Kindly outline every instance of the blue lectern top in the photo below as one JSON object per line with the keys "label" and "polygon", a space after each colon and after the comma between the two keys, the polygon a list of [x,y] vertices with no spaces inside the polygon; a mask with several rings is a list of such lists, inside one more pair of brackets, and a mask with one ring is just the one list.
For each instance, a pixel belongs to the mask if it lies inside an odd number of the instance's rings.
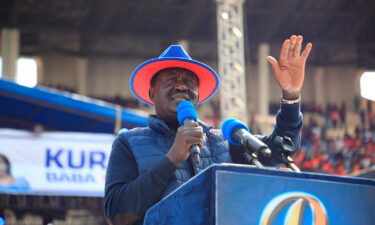
{"label": "blue lectern top", "polygon": [[260,169],[249,166],[230,164],[217,164],[209,167],[153,206],[147,213],[144,224],[233,224],[244,225],[248,224],[275,225],[287,224],[296,225],[326,225],[341,225],[345,224],[354,225],[372,224],[375,219],[375,180],[308,173],[296,173],[289,171],[269,169]]}

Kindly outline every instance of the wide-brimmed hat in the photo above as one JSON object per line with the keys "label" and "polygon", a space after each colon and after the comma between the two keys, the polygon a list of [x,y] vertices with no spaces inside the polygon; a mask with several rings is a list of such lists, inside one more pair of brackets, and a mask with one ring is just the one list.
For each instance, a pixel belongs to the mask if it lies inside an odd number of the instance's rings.
{"label": "wide-brimmed hat", "polygon": [[158,72],[164,69],[177,67],[189,70],[196,74],[199,80],[199,89],[198,87],[199,96],[198,103],[201,103],[209,99],[217,90],[219,86],[219,77],[213,69],[202,63],[192,59],[180,45],[172,45],[164,51],[158,58],[147,61],[138,66],[131,75],[130,82],[130,87],[133,94],[144,103],[154,106],[154,104],[150,98],[149,95],[150,82],[153,76]]}

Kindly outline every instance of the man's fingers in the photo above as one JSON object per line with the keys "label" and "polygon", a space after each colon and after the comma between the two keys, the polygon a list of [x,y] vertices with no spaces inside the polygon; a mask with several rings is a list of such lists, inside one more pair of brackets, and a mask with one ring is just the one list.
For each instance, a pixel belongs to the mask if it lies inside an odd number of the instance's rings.
{"label": "man's fingers", "polygon": [[290,40],[288,39],[286,40],[285,40],[282,46],[282,48],[280,54],[279,60],[282,61],[286,61],[287,59],[289,49],[290,45]]}
{"label": "man's fingers", "polygon": [[200,130],[196,130],[192,131],[190,130],[186,132],[187,135],[201,138],[202,136],[203,138],[203,132]]}
{"label": "man's fingers", "polygon": [[200,125],[196,122],[193,123],[185,125],[183,126],[188,127],[199,127]]}
{"label": "man's fingers", "polygon": [[198,137],[191,137],[187,140],[188,142],[188,143],[192,145],[197,144],[202,145],[203,143],[203,136],[202,138]]}
{"label": "man's fingers", "polygon": [[296,57],[300,57],[300,53],[303,40],[303,38],[300,34],[299,36],[297,36],[296,44],[294,50],[294,56]]}
{"label": "man's fingers", "polygon": [[201,149],[202,149],[204,145],[203,144],[203,138],[194,137],[190,137],[186,140],[186,144],[189,150],[191,147],[191,146],[195,145],[199,145]]}
{"label": "man's fingers", "polygon": [[297,38],[296,35],[292,35],[290,38],[290,45],[288,51],[288,57],[292,57],[293,55],[294,50],[296,43]]}
{"label": "man's fingers", "polygon": [[190,124],[189,125],[181,126],[178,128],[178,132],[179,132],[187,137],[192,136],[199,137],[203,137],[203,128],[199,126],[197,127],[193,126],[189,126]]}
{"label": "man's fingers", "polygon": [[179,129],[183,130],[184,132],[197,131],[203,132],[203,128],[200,126],[194,127],[196,126],[181,126]]}
{"label": "man's fingers", "polygon": [[203,132],[203,128],[197,123],[191,123],[193,124],[189,124],[181,126],[178,129],[178,131],[182,132],[197,131]]}
{"label": "man's fingers", "polygon": [[301,55],[301,57],[305,59],[306,60],[309,55],[312,48],[312,43],[308,43],[305,48]]}

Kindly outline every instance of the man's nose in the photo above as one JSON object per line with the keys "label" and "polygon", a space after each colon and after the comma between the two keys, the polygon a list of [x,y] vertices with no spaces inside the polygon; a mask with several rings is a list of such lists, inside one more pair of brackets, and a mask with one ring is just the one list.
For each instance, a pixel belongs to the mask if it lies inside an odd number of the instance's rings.
{"label": "man's nose", "polygon": [[182,79],[178,79],[176,83],[176,84],[175,88],[179,90],[187,90],[187,86]]}

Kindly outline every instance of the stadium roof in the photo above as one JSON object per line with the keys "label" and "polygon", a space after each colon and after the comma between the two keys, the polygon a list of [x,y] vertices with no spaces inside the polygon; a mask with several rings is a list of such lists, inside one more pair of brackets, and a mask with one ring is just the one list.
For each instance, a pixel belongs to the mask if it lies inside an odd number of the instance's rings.
{"label": "stadium roof", "polygon": [[[214,0],[129,0],[125,1],[115,0],[73,0],[55,1],[21,0],[0,1],[0,27],[18,27],[21,31],[21,53],[35,55],[49,53],[60,53],[77,55],[96,56],[135,57],[149,58],[159,55],[161,51],[171,44],[183,39],[190,41],[190,53],[198,59],[217,59],[216,34],[216,4]],[[320,65],[348,65],[360,67],[375,68],[375,30],[373,26],[375,22],[375,1],[371,0],[287,0],[246,0],[244,4],[246,54],[248,60],[256,60],[257,55],[254,51],[259,43],[264,42],[279,44],[291,34],[303,34],[306,40],[314,43],[314,49],[310,58],[310,63]]]}
{"label": "stadium roof", "polygon": [[8,127],[22,129],[33,130],[36,125],[41,125],[46,130],[87,132],[106,133],[112,133],[116,132],[116,121],[118,121],[118,128],[130,128],[138,126],[147,126],[147,119],[146,114],[140,111],[122,108],[118,106],[94,99],[67,92],[58,91],[53,89],[42,87],[31,88],[23,86],[1,79],[0,80],[0,127]]}

